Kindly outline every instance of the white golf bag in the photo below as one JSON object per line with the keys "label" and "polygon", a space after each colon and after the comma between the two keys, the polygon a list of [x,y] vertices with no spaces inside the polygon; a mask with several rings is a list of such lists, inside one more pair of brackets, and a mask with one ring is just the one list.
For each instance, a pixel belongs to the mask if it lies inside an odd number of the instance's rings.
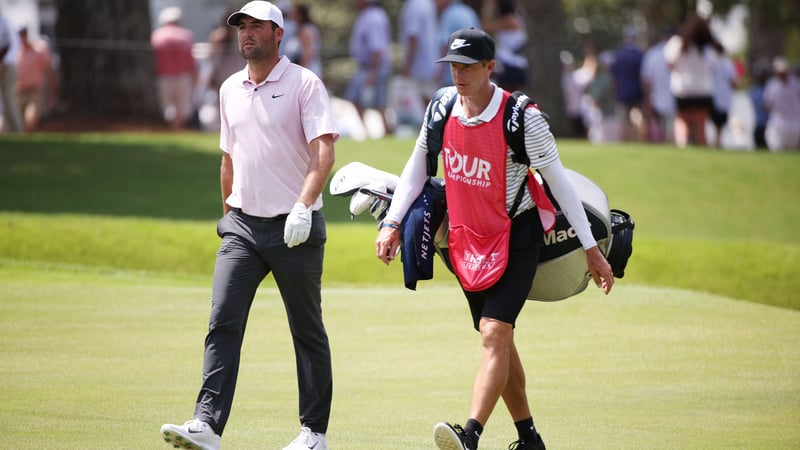
{"label": "white golf bag", "polygon": [[[528,299],[542,301],[559,301],[584,291],[591,278],[587,270],[585,253],[574,231],[558,208],[558,203],[549,195],[558,212],[554,229],[545,235],[536,275]],[[568,174],[582,202],[591,226],[592,234],[611,265],[615,277],[622,278],[626,264],[632,250],[632,237],[634,223],[624,211],[610,209],[608,199],[603,190],[588,178],[567,168]],[[368,211],[378,222],[384,218],[399,180],[398,176],[358,162],[352,162],[339,169],[332,178],[330,185],[331,194],[337,196],[351,196],[349,208],[352,217]],[[448,222],[446,212],[435,233],[434,246],[446,265],[450,267],[447,252]],[[443,180],[432,178],[432,183],[443,188]]]}

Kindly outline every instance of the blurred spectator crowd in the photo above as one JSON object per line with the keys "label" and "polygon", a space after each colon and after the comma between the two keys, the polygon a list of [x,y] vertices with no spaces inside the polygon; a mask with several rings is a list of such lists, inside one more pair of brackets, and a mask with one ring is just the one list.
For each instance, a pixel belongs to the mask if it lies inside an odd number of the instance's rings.
{"label": "blurred spectator crowd", "polygon": [[750,70],[748,87],[744,82],[748,74],[742,62],[728,53],[712,32],[706,19],[694,14],[676,28],[663,29],[655,43],[641,47],[642,37],[637,27],[629,26],[623,30],[623,40],[620,47],[598,50],[589,42],[584,47],[580,65],[569,51],[561,51],[562,83],[566,113],[570,120],[574,134],[594,142],[631,141],[674,144],[681,149],[689,145],[725,148],[767,148],[773,150],[800,149],[800,65],[793,69],[785,58],[758,59]]}
{"label": "blurred spectator crowd", "polygon": [[[560,53],[564,107],[573,136],[595,142],[631,141],[734,148],[800,149],[800,72],[784,58],[761,59],[746,70],[742,61],[730,54],[713,34],[706,19],[693,15],[679,26],[662,30],[653,43],[635,26],[625,27],[619,47],[600,49],[587,42],[577,56],[565,50]],[[486,0],[479,12],[457,0],[405,0],[394,24],[379,0],[353,0],[356,18],[351,31],[348,49],[354,69],[341,98],[334,98],[334,106],[343,134],[359,139],[380,137],[389,134],[414,136],[423,118],[425,105],[437,89],[452,83],[448,65],[435,62],[444,53],[451,32],[466,27],[483,28],[495,38],[497,67],[493,81],[506,90],[525,90],[535,69],[527,61],[528,34],[514,0]],[[225,24],[226,14],[206,39],[210,51],[200,62],[194,55],[195,35],[181,24],[182,10],[174,5],[160,11],[151,38],[159,96],[165,120],[173,129],[218,129],[218,88],[229,75],[245,67],[238,50],[237,31]],[[27,27],[14,27],[0,16],[0,95],[2,99],[2,132],[34,131],[57,103],[58,80],[50,47],[45,38],[30,39]],[[285,15],[285,34],[280,48],[287,57],[325,79],[321,55],[324,31],[316,25],[309,5],[284,1],[276,3]],[[401,50],[399,60],[393,58],[393,49]]]}

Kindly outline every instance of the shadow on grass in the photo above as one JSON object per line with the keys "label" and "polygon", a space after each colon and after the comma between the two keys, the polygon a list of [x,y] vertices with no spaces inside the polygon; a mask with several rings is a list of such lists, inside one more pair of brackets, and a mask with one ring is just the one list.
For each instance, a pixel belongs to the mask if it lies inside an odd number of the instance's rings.
{"label": "shadow on grass", "polygon": [[[74,135],[45,135],[7,136],[0,138],[0,210],[36,213],[64,213],[146,217],[185,220],[213,220],[221,215],[219,176],[221,152],[217,147],[217,134],[184,135],[153,134],[125,135],[109,141],[108,136]],[[348,200],[332,197],[325,192],[325,213],[328,221],[349,221]]]}

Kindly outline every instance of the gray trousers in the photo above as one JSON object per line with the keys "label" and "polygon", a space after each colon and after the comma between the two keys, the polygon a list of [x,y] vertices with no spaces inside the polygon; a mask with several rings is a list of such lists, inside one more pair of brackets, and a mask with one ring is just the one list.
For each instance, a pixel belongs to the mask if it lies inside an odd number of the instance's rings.
{"label": "gray trousers", "polygon": [[214,272],[209,330],[205,342],[203,383],[196,402],[194,417],[209,423],[214,431],[222,435],[231,410],[240,362],[240,353],[250,308],[259,284],[271,272],[280,292],[286,310],[296,358],[300,423],[319,433],[326,433],[330,414],[332,395],[332,374],[330,348],[322,318],[321,303],[321,280],[326,232],[324,217],[320,212],[314,212],[309,240],[298,246],[289,249],[283,241],[285,218],[273,220],[252,217],[233,210],[219,221],[217,231],[222,240],[217,256]]}

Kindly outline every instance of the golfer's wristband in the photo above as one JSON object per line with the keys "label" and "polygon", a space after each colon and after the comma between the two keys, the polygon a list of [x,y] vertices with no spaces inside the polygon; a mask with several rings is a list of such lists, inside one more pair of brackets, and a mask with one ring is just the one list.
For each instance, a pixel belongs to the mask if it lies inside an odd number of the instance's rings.
{"label": "golfer's wristband", "polygon": [[381,228],[389,227],[399,231],[400,230],[400,226],[398,224],[391,222],[381,222],[380,227]]}

